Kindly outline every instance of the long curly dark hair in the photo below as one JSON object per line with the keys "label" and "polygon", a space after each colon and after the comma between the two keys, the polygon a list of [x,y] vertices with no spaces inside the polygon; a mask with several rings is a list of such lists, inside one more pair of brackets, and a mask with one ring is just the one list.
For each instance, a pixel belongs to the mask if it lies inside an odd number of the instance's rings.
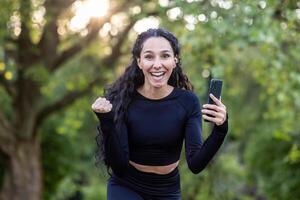
{"label": "long curly dark hair", "polygon": [[[168,81],[168,84],[174,87],[183,89],[188,90],[193,90],[193,87],[187,76],[183,72],[181,67],[180,52],[180,46],[177,39],[173,34],[162,28],[155,29],[149,29],[146,31],[139,34],[135,42],[131,51],[132,55],[131,61],[125,70],[125,72],[112,84],[107,86],[104,90],[104,94],[107,99],[113,104],[114,121],[117,128],[122,120],[126,118],[127,109],[131,102],[135,90],[144,84],[144,75],[142,71],[138,66],[137,59],[140,58],[140,54],[142,50],[144,42],[148,39],[152,37],[162,37],[169,41],[174,53],[174,55],[178,60],[175,68],[174,68]],[[100,164],[104,163],[107,167],[108,170],[110,167],[106,160],[106,155],[104,150],[104,146],[105,142],[101,129],[98,128],[98,134],[96,138],[97,143],[96,158],[96,164]]]}

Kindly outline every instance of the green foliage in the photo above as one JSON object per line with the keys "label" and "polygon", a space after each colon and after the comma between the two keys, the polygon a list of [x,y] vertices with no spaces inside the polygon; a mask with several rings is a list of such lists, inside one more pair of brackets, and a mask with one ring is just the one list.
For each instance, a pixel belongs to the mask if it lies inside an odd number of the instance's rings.
{"label": "green foliage", "polygon": [[291,147],[292,141],[299,141],[299,135],[294,137],[291,141],[285,141],[280,138],[276,138],[272,137],[272,133],[268,131],[268,135],[263,134],[259,135],[253,135],[254,139],[250,139],[247,150],[245,155],[248,168],[253,173],[249,174],[250,181],[257,181],[259,188],[263,191],[267,192],[268,196],[272,199],[297,199],[300,194],[297,188],[299,188],[300,184],[297,178],[300,174],[300,165],[299,158],[291,160],[290,156]]}
{"label": "green foliage", "polygon": [[[224,88],[222,98],[226,105],[229,113],[230,123],[229,139],[226,143],[232,151],[223,153],[219,158],[220,166],[213,162],[216,171],[212,177],[204,177],[212,171],[211,167],[204,171],[198,180],[194,180],[192,175],[183,174],[187,181],[183,181],[183,188],[187,189],[185,195],[191,199],[251,199],[261,196],[271,199],[296,199],[299,195],[295,190],[300,187],[299,166],[299,143],[300,131],[297,124],[299,120],[299,57],[294,53],[299,52],[299,45],[295,42],[299,40],[299,19],[296,15],[296,2],[290,1],[281,5],[276,1],[234,1],[229,9],[222,9],[218,3],[210,1],[195,1],[189,4],[178,0],[175,6],[179,6],[183,13],[176,22],[176,26],[171,25],[168,19],[163,22],[172,31],[178,35],[183,47],[183,61],[185,69],[192,81],[196,86],[196,91],[205,97],[205,81],[203,81],[202,72],[207,69],[211,72],[212,76],[224,79]],[[225,177],[218,179],[223,185],[233,191],[232,195],[225,192],[223,196],[218,196],[218,184],[213,181],[217,173],[226,174],[237,182],[240,187],[236,187]],[[231,161],[222,159],[227,157],[227,153],[238,157],[232,168],[222,168]],[[197,22],[194,26],[185,26],[189,23],[185,16],[194,16]],[[199,15],[206,15],[206,20],[201,23]],[[233,172],[240,171],[239,176]],[[275,12],[281,12],[279,17]],[[230,147],[237,145],[236,149]]]}
{"label": "green foliage", "polygon": [[26,72],[26,76],[27,78],[36,82],[40,84],[41,85],[45,85],[43,84],[48,83],[49,79],[49,73],[45,67],[46,66],[39,65],[35,65],[37,66],[33,66],[28,70]]}
{"label": "green foliage", "polygon": [[17,4],[14,0],[13,2],[9,0],[2,0],[0,5],[0,17],[1,15],[0,22],[0,28],[1,26],[0,33],[0,44],[2,45],[4,43],[4,39],[9,36],[9,29],[6,28],[7,22],[10,20],[12,12],[15,8],[17,5]]}
{"label": "green foliage", "polygon": [[223,199],[227,200],[234,199],[238,196],[241,199],[246,198],[248,194],[242,194],[244,185],[240,183],[246,181],[246,170],[245,166],[241,166],[239,162],[239,157],[237,153],[238,147],[238,143],[231,143],[229,147],[229,144],[222,148],[220,154],[216,156],[210,164],[206,167],[204,171],[197,175],[192,174],[188,169],[185,163],[181,165],[181,171],[182,191],[184,199],[194,199],[198,200],[211,199],[216,200]]}
{"label": "green foliage", "polygon": [[[192,174],[187,168],[183,155],[180,168],[182,183],[183,199],[216,199],[239,199],[243,200],[258,199],[297,199],[300,195],[300,129],[298,123],[300,119],[300,81],[299,10],[299,2],[293,0],[287,1],[177,1],[172,1],[166,6],[161,6],[155,1],[148,2],[142,1],[143,10],[157,14],[161,25],[174,33],[178,38],[182,46],[182,67],[195,87],[195,91],[199,96],[203,104],[206,100],[206,93],[209,75],[225,80],[222,99],[226,106],[229,114],[230,130],[225,143],[218,155],[204,171],[197,175]],[[130,48],[137,33],[131,33],[122,49],[123,56],[119,61],[119,67],[115,70],[110,70],[110,66],[100,66],[99,61],[111,53],[113,41],[110,36],[111,30],[108,35],[95,42],[51,75],[41,63],[31,67],[25,75],[41,85],[41,106],[51,104],[69,92],[87,88],[92,77],[101,77],[102,84],[90,89],[92,93],[91,97],[81,99],[66,110],[62,110],[47,120],[41,130],[43,167],[45,184],[44,199],[66,199],[80,193],[85,199],[105,199],[106,189],[106,181],[105,170],[97,169],[94,165],[93,155],[95,146],[96,126],[97,122],[89,106],[96,97],[101,95],[105,83],[112,82],[128,63]],[[8,35],[16,39],[16,30],[6,23],[14,18],[17,22],[20,14],[17,10],[20,1],[4,1],[0,2],[0,26],[0,45]],[[11,99],[5,92],[4,88],[0,87],[0,99],[1,109],[9,119],[12,114]],[[67,32],[67,36],[60,36],[62,43],[58,48],[58,53],[72,45],[78,38],[79,33]],[[33,26],[30,35],[34,43],[38,42],[44,22],[51,19],[44,17],[41,22],[30,25],[28,17],[26,24]],[[0,47],[0,61],[4,62],[4,47],[10,50],[16,50],[16,45],[11,41]],[[73,14],[71,10],[65,10],[59,23],[66,26]],[[6,60],[7,68],[15,74],[17,66],[10,60]],[[179,9],[180,13],[175,19],[169,18],[172,8]],[[40,1],[34,1],[34,5],[30,9],[36,11],[43,8]],[[203,138],[207,137],[210,129],[207,124],[204,124]],[[114,24],[112,29],[119,28]],[[0,169],[0,184],[2,173]],[[12,82],[16,79],[14,75]]]}
{"label": "green foliage", "polygon": [[44,198],[47,199],[65,199],[72,196],[77,192],[82,193],[87,199],[96,199],[102,196],[104,198],[106,188],[103,183],[106,177],[98,173],[106,173],[104,169],[100,169],[96,168],[94,159],[96,128],[95,128],[97,122],[89,123],[94,120],[93,115],[90,111],[90,101],[86,99],[82,99],[74,104],[67,112],[56,115],[52,117],[47,122],[42,131],[44,132],[43,137],[42,150],[43,148],[43,162],[45,187]]}

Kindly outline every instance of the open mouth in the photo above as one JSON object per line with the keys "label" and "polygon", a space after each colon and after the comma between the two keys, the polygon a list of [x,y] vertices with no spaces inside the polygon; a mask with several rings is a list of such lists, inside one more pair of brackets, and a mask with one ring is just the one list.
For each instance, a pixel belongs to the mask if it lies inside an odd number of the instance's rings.
{"label": "open mouth", "polygon": [[166,72],[150,72],[151,76],[157,77],[161,77],[164,76]]}

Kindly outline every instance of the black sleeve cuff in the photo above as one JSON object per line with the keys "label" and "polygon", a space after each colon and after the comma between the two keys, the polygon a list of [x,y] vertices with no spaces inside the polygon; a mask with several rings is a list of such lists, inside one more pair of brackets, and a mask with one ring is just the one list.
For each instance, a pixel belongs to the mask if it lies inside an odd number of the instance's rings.
{"label": "black sleeve cuff", "polygon": [[101,121],[102,119],[106,120],[104,119],[113,119],[112,111],[104,113],[95,112],[94,110],[94,112],[99,120]]}
{"label": "black sleeve cuff", "polygon": [[215,132],[218,132],[216,133],[226,135],[228,131],[228,114],[227,112],[226,120],[223,124],[218,126],[219,125],[214,125]]}

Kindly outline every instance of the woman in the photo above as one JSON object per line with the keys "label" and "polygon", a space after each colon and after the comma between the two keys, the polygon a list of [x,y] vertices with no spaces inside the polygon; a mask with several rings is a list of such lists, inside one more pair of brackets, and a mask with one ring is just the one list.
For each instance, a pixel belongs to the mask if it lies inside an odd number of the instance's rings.
{"label": "woman", "polygon": [[[226,108],[222,102],[211,95],[216,105],[205,104],[201,111],[198,98],[192,91],[192,85],[182,70],[180,60],[180,48],[176,37],[168,31],[160,29],[150,29],[138,35],[132,50],[132,59],[124,74],[105,91],[105,97],[100,97],[93,103],[92,108],[100,121],[98,140],[102,137],[103,145],[98,143],[99,148],[104,147],[103,151],[98,151],[98,158],[102,157],[105,163],[113,172],[108,180],[107,199],[112,200],[131,200],[154,199],[160,200],[165,199],[181,199],[180,182],[178,167],[183,141],[185,141],[185,147],[186,159],[190,170],[196,174],[203,170],[222,144],[226,135],[228,127]],[[214,127],[209,137],[202,144],[201,135],[202,117],[214,123]]]}

